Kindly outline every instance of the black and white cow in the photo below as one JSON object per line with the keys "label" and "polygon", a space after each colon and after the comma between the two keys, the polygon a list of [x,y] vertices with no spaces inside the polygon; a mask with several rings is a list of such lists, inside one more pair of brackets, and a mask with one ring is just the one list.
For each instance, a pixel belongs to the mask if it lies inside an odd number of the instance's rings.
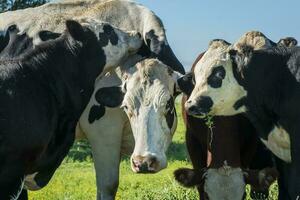
{"label": "black and white cow", "polygon": [[33,43],[37,45],[41,40],[37,33],[42,29],[58,33],[61,33],[64,29],[64,23],[66,19],[74,19],[81,22],[83,18],[95,19],[107,22],[115,26],[128,31],[134,30],[139,32],[142,36],[146,47],[139,53],[143,56],[150,55],[157,58],[176,71],[184,74],[185,72],[183,67],[174,54],[168,43],[163,25],[160,19],[149,9],[135,2],[126,0],[101,0],[97,1],[89,0],[78,0],[72,1],[66,0],[62,0],[46,4],[38,7],[8,12],[0,14],[0,31],[12,24],[16,24],[19,28],[21,32],[26,32],[29,37],[33,38]]}
{"label": "black and white cow", "polygon": [[114,199],[118,188],[119,180],[119,167],[121,154],[131,155],[131,166],[133,171],[137,173],[153,173],[159,171],[167,166],[166,152],[176,128],[177,124],[177,118],[174,106],[174,100],[177,94],[175,84],[179,75],[157,59],[144,59],[136,63],[125,63],[123,67],[115,71],[113,71],[98,79],[95,84],[95,91],[88,105],[80,118],[77,134],[85,133],[92,147],[94,161],[95,165],[98,190],[98,199]]}
{"label": "black and white cow", "polygon": [[[60,164],[73,143],[75,136],[74,134],[77,122],[92,94],[96,77],[102,72],[110,55],[107,51],[112,47],[114,49],[119,48],[121,53],[117,65],[128,55],[129,41],[134,41],[142,45],[139,35],[132,35],[119,30],[106,23],[99,23],[92,26],[81,26],[77,21],[66,21],[67,30],[57,39],[38,45],[33,50],[29,50],[17,58],[0,59],[1,71],[1,96],[0,100],[2,105],[0,111],[1,119],[0,124],[1,128],[0,139],[0,199],[27,199],[27,193],[25,189],[37,190],[43,187],[48,183],[56,169]],[[111,36],[111,31],[115,33],[118,41],[127,41],[114,44],[102,43],[103,38]],[[105,30],[110,29],[109,35]]]}
{"label": "black and white cow", "polygon": [[237,49],[231,47],[223,41],[219,40],[211,43],[209,49],[200,62],[195,72],[195,77],[196,85],[186,105],[187,110],[193,110],[193,115],[209,114],[212,115],[231,115],[239,113],[245,113],[259,132],[262,141],[273,153],[276,157],[276,162],[279,173],[279,199],[295,199],[299,198],[300,192],[300,138],[298,133],[300,129],[298,120],[300,119],[298,101],[300,101],[300,88],[299,84],[300,80],[299,70],[300,66],[300,51],[299,47],[288,48],[282,45],[280,45],[261,50],[255,50],[249,45],[241,46]]}

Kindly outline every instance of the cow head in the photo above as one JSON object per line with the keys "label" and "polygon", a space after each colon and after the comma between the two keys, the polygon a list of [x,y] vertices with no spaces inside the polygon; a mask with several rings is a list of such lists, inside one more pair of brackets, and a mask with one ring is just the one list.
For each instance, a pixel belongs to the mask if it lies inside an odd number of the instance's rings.
{"label": "cow head", "polygon": [[261,33],[256,31],[245,33],[234,45],[231,45],[227,42],[223,40],[214,40],[211,42],[207,51],[195,67],[194,74],[195,86],[185,106],[188,113],[195,116],[202,116],[207,114],[216,115],[234,115],[245,111],[243,106],[243,102],[247,93],[244,88],[242,83],[243,77],[243,73],[242,69],[249,61],[251,53],[253,49],[258,49],[269,48],[275,44]]}
{"label": "cow head", "polygon": [[101,45],[104,50],[106,57],[106,63],[103,71],[108,71],[117,66],[121,62],[125,60],[128,56],[133,54],[138,51],[142,44],[141,34],[135,31],[124,31],[117,28],[113,26],[108,23],[106,23],[96,20],[88,19],[82,20],[83,24],[87,24],[88,27],[97,35],[99,40],[99,44]]}
{"label": "cow head", "polygon": [[[194,72],[194,79],[195,85],[193,90],[185,106],[186,106],[187,111],[190,115],[199,116],[204,115],[209,113],[213,114],[213,109],[224,110],[224,112],[234,114],[236,113],[232,105],[223,106],[224,98],[228,98],[239,99],[241,95],[232,87],[236,87],[238,85],[234,78],[233,72],[231,69],[231,61],[229,57],[228,59],[227,52],[230,44],[223,40],[213,40],[210,44],[208,49],[201,59],[195,67]],[[232,81],[229,77],[233,77]]]}
{"label": "cow head", "polygon": [[177,120],[174,102],[176,95],[176,80],[180,75],[174,72],[164,64],[158,60],[154,59],[146,59],[139,62],[133,67],[127,70],[123,75],[123,86],[118,88],[116,87],[106,88],[107,92],[101,95],[102,96],[110,95],[109,99],[101,101],[101,105],[112,107],[115,106],[120,105],[126,113],[129,119],[131,126],[135,142],[134,152],[131,157],[131,162],[132,170],[138,173],[157,172],[167,166],[166,152],[169,145],[170,144],[177,125]]}

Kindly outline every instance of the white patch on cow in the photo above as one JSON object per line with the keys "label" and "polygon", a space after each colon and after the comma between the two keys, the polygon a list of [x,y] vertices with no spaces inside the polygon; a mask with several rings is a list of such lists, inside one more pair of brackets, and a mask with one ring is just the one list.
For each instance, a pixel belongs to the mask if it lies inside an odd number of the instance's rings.
{"label": "white patch on cow", "polygon": [[177,125],[177,119],[175,115],[172,128],[170,129],[167,124],[165,115],[168,110],[165,108],[168,101],[173,95],[175,83],[174,77],[169,74],[168,67],[156,59],[145,59],[137,64],[133,74],[127,74],[126,87],[126,92],[122,105],[129,119],[135,140],[135,147],[132,157],[145,157],[154,156],[157,160],[158,165],[152,171],[159,171],[167,166],[166,151],[172,139],[172,137]]}
{"label": "white patch on cow", "polygon": [[204,190],[207,194],[210,200],[241,200],[244,194],[246,183],[245,185],[243,174],[241,169],[239,168],[232,168],[228,166],[225,167],[225,166],[218,169],[208,169],[204,176],[205,176]]}
{"label": "white patch on cow", "polygon": [[269,134],[267,140],[261,139],[261,140],[267,147],[269,149],[279,158],[285,161],[286,162],[290,163],[292,159],[291,158],[290,138],[288,133],[281,127],[279,127],[275,126]]}
{"label": "white patch on cow", "polygon": [[[197,100],[202,96],[207,96],[212,99],[213,103],[210,114],[215,115],[234,115],[245,111],[244,106],[237,110],[234,107],[234,105],[238,100],[247,95],[247,92],[243,88],[236,80],[233,74],[232,63],[230,58],[227,53],[230,46],[220,41],[216,41],[211,43],[210,47],[197,64],[194,71],[196,84],[194,89],[186,104],[186,107],[197,105]],[[213,69],[219,66],[223,66],[226,72],[225,77],[222,81],[222,86],[219,88],[214,88],[210,86],[207,82],[208,78],[211,74]]]}
{"label": "white patch on cow", "polygon": [[250,46],[255,50],[262,49],[264,49],[272,47],[271,40],[267,38],[264,34],[258,31],[249,31],[242,35],[234,45],[233,44],[234,48],[235,49],[239,51],[241,47],[245,45]]}
{"label": "white patch on cow", "polygon": [[41,187],[37,185],[37,184],[34,179],[38,173],[39,172],[35,172],[35,173],[28,175],[26,175],[24,181],[25,185],[24,188],[28,190],[35,191],[41,189]]}

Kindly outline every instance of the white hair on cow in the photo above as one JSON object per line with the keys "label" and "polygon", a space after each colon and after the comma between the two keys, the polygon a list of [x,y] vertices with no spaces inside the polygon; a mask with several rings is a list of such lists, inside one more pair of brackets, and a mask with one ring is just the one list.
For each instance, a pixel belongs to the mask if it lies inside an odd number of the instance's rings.
{"label": "white hair on cow", "polygon": [[244,45],[252,47],[255,50],[268,48],[272,46],[270,39],[267,38],[262,32],[256,31],[249,31],[244,34],[233,44],[233,48],[239,51]]}
{"label": "white hair on cow", "polygon": [[25,184],[25,176],[22,180],[21,178],[21,184],[19,189],[16,194],[11,196],[11,200],[18,200],[18,199],[21,194]]}

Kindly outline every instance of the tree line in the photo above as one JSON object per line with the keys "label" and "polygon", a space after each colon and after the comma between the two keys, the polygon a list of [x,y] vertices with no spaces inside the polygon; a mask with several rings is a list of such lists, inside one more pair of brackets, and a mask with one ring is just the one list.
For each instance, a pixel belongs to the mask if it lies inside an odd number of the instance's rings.
{"label": "tree line", "polygon": [[2,12],[15,10],[19,9],[23,9],[25,8],[38,6],[48,2],[50,0],[0,0],[0,13]]}

